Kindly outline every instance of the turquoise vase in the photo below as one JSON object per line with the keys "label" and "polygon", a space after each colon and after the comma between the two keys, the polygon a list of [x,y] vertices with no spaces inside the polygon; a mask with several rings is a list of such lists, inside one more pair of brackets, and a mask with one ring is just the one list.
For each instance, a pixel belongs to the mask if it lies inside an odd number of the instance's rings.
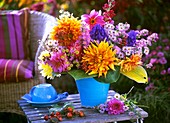
{"label": "turquoise vase", "polygon": [[107,84],[99,82],[93,78],[86,78],[84,79],[76,80],[76,84],[78,89],[79,95],[80,93],[80,98],[82,107],[93,107],[106,102],[109,88],[110,86],[110,84]]}

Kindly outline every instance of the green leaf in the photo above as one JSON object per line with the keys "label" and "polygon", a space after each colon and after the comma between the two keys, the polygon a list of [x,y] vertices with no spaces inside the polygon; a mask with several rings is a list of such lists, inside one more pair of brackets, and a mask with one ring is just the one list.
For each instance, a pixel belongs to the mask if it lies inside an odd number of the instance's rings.
{"label": "green leaf", "polygon": [[83,70],[77,69],[79,70],[76,69],[74,70],[70,70],[68,73],[76,80],[82,79],[85,78],[90,78],[98,76],[96,75],[98,74],[92,75],[90,75],[86,74]]}
{"label": "green leaf", "polygon": [[72,107],[74,110],[74,107],[72,103],[73,102],[65,102],[64,104],[60,105],[56,104],[52,106],[49,110],[50,115],[53,111],[55,113],[58,112],[63,113],[65,108],[70,107]]}
{"label": "green leaf", "polygon": [[148,82],[148,78],[146,70],[141,66],[137,66],[135,69],[128,72],[122,72],[120,73],[131,79],[139,83],[147,83]]}
{"label": "green leaf", "polygon": [[118,67],[115,67],[115,71],[113,70],[109,70],[107,73],[106,77],[103,76],[98,78],[98,77],[93,78],[100,82],[106,83],[110,83],[117,82],[118,78],[119,80],[120,74],[120,67],[116,66]]}

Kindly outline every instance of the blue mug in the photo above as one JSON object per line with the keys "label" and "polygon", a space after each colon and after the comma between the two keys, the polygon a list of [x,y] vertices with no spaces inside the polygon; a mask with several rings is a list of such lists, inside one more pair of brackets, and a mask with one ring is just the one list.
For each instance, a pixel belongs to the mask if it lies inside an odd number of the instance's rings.
{"label": "blue mug", "polygon": [[30,91],[30,94],[33,102],[49,102],[56,99],[57,97],[57,93],[53,86],[50,84],[43,83],[45,84],[40,84],[32,87]]}

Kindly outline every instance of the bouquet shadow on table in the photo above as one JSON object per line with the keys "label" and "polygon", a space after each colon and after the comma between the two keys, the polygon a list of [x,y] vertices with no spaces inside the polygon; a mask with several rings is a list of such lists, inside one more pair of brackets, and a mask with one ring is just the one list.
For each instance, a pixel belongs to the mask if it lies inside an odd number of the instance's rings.
{"label": "bouquet shadow on table", "polygon": [[51,84],[56,90],[56,91],[60,93],[64,92],[68,92],[69,94],[73,94],[78,93],[75,81],[73,77],[71,75],[67,74],[63,74],[61,77],[57,77],[53,79],[54,80],[48,79],[46,77],[46,82]]}

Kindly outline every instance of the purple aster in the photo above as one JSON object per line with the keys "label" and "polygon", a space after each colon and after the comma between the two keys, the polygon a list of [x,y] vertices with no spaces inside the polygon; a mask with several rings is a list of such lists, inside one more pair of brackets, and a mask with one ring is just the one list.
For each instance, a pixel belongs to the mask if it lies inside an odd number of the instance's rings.
{"label": "purple aster", "polygon": [[158,46],[157,45],[156,50],[161,50],[162,48],[162,46]]}
{"label": "purple aster", "polygon": [[100,24],[96,24],[92,29],[90,32],[90,35],[93,40],[95,40],[104,41],[104,40],[108,41],[108,37],[104,29]]}
{"label": "purple aster", "polygon": [[168,74],[170,74],[170,68],[168,68],[167,71]]}
{"label": "purple aster", "polygon": [[146,88],[145,86],[145,91],[149,91],[150,89],[150,87],[148,85]]}
{"label": "purple aster", "polygon": [[162,52],[158,52],[157,55],[159,57],[163,57],[164,55],[164,53]]}
{"label": "purple aster", "polygon": [[169,39],[167,38],[165,39],[164,39],[161,41],[165,43],[169,41]]}
{"label": "purple aster", "polygon": [[166,58],[164,57],[163,57],[158,60],[160,64],[166,64],[167,62]]}
{"label": "purple aster", "polygon": [[134,45],[136,42],[136,32],[133,30],[131,30],[128,34],[127,42],[127,46],[134,46]]}
{"label": "purple aster", "polygon": [[166,73],[166,70],[162,70],[160,74],[163,75],[167,74]]}
{"label": "purple aster", "polygon": [[124,103],[121,101],[115,98],[111,99],[111,100],[107,102],[107,108],[108,114],[112,114],[115,115],[119,114],[124,113]]}
{"label": "purple aster", "polygon": [[150,82],[151,78],[149,76],[148,78],[148,82]]}
{"label": "purple aster", "polygon": [[166,50],[170,50],[170,46],[167,46],[163,49]]}
{"label": "purple aster", "polygon": [[155,90],[156,86],[155,88],[154,83],[150,83],[146,88],[145,86],[145,90],[148,91]]}

